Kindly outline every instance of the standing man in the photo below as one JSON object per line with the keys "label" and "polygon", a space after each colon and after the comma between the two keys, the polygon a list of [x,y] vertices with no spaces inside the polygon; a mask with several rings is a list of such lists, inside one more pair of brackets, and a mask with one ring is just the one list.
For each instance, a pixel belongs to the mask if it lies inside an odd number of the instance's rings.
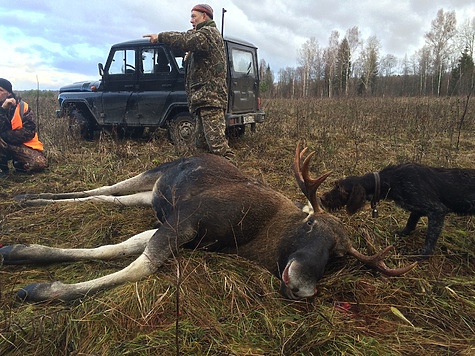
{"label": "standing man", "polygon": [[39,141],[36,126],[34,115],[26,102],[24,102],[13,93],[12,84],[4,78],[0,78],[0,175],[7,175],[9,172],[8,161],[12,160],[16,170],[31,173],[43,171],[48,165],[47,159],[43,154],[43,144]]}
{"label": "standing man", "polygon": [[224,116],[227,105],[227,87],[226,78],[227,70],[224,43],[222,37],[213,20],[213,9],[208,4],[197,4],[191,11],[191,22],[193,29],[186,32],[164,32],[157,34],[148,34],[142,37],[149,38],[152,43],[160,42],[187,52],[185,59],[186,65],[186,90],[189,109],[196,119],[196,147],[205,148],[210,152],[231,159],[234,155],[229,146],[225,134],[226,125]]}

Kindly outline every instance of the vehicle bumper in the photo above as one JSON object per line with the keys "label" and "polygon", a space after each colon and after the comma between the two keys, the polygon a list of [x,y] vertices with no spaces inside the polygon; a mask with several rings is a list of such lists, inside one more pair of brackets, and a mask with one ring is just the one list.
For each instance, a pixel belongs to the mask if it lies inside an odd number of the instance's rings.
{"label": "vehicle bumper", "polygon": [[265,112],[263,111],[258,111],[257,113],[235,114],[225,114],[227,126],[231,126],[251,124],[260,123],[264,122],[265,116]]}

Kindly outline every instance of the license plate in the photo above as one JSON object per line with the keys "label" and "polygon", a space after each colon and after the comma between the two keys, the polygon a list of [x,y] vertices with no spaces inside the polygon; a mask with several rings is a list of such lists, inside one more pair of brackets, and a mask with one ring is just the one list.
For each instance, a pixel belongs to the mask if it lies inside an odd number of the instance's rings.
{"label": "license plate", "polygon": [[243,123],[245,124],[250,123],[254,123],[254,116],[250,115],[246,116],[244,116],[243,119]]}

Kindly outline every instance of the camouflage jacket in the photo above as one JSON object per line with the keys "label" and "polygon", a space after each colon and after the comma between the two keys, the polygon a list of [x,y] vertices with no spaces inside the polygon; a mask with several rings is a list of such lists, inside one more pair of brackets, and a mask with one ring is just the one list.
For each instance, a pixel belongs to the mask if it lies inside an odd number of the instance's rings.
{"label": "camouflage jacket", "polygon": [[225,110],[227,105],[227,86],[226,79],[227,69],[224,45],[222,37],[216,26],[215,21],[206,21],[197,25],[196,30],[190,30],[186,32],[163,32],[158,35],[158,41],[176,48],[182,49],[189,54],[186,57],[186,89],[189,107],[190,112],[194,113],[197,109],[205,107],[217,107]]}
{"label": "camouflage jacket", "polygon": [[[11,121],[14,115],[16,107],[6,110],[0,106],[0,137],[7,143],[13,145],[20,145],[30,140],[35,136],[36,130],[36,125],[33,113],[30,108],[25,112],[22,119],[22,123],[23,127],[19,129],[13,130],[12,129]],[[17,99],[18,104],[20,99]]]}

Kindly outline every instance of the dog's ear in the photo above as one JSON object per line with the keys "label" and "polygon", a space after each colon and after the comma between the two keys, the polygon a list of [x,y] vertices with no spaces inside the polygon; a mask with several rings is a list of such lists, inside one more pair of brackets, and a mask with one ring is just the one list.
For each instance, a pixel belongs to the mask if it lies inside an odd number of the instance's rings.
{"label": "dog's ear", "polygon": [[366,192],[363,186],[359,184],[357,184],[353,186],[353,187],[347,202],[346,209],[346,210],[349,215],[353,215],[354,214],[364,206],[366,199]]}

